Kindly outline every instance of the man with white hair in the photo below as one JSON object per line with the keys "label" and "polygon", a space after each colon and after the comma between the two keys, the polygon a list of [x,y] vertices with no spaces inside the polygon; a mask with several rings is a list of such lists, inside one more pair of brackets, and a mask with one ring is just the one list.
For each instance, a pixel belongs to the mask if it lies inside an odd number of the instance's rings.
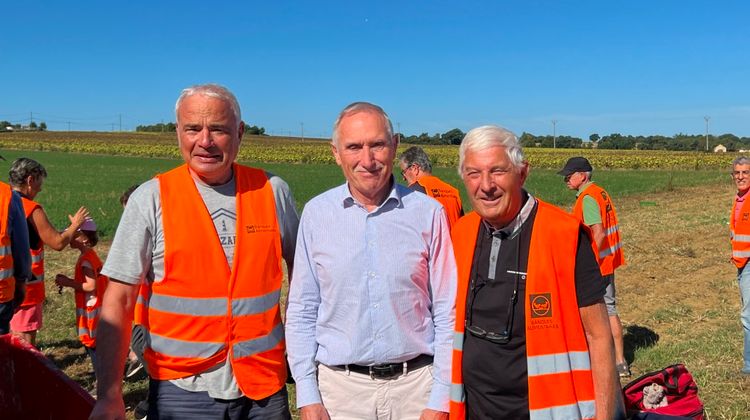
{"label": "man with white hair", "polygon": [[289,362],[296,384],[296,399],[302,419],[373,419],[426,420],[447,418],[456,271],[445,211],[439,203],[425,195],[395,183],[392,172],[398,142],[387,114],[378,106],[362,101],[350,105],[341,112],[334,126],[332,151],[348,182],[309,200],[302,213],[293,276],[290,287],[286,326]]}
{"label": "man with white hair", "polygon": [[750,189],[750,158],[741,155],[732,162],[732,175],[737,191],[730,216],[730,230],[732,250],[732,260],[736,267],[741,300],[741,321],[744,339],[743,364],[741,371],[742,375],[750,375],[750,272],[747,268],[747,263],[750,258],[750,206],[746,205],[747,193]]}
{"label": "man with white hair", "polygon": [[178,145],[185,164],[143,183],[129,198],[102,273],[111,279],[104,297],[98,332],[97,401],[91,419],[124,419],[121,383],[134,310],[138,311],[147,335],[145,356],[150,377],[147,418],[172,419],[290,419],[286,388],[285,347],[279,307],[282,276],[282,257],[291,273],[298,220],[293,199],[286,182],[261,170],[235,164],[244,128],[236,98],[225,87],[211,84],[185,88],[176,103]]}
{"label": "man with white hair", "polygon": [[604,419],[621,418],[624,414],[614,363],[613,345],[603,298],[605,287],[588,237],[578,220],[559,209],[534,197],[523,189],[529,170],[516,136],[507,130],[494,126],[482,126],[467,133],[459,149],[459,171],[475,210],[458,221],[452,231],[458,270],[458,283],[450,413],[452,419],[482,419],[502,417],[517,419],[529,418]]}

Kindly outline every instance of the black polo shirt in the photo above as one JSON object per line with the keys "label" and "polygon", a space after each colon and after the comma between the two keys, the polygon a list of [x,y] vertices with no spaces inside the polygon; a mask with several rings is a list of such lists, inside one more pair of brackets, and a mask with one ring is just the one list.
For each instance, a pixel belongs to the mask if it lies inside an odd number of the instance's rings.
{"label": "black polo shirt", "polygon": [[[492,232],[492,228],[481,222],[476,242],[469,289],[467,294],[466,321],[487,331],[499,333],[505,331],[508,324],[508,311],[516,280],[518,285],[516,302],[513,306],[512,324],[510,330],[510,341],[506,344],[500,344],[476,337],[466,330],[464,343],[462,368],[466,395],[467,419],[520,419],[529,418],[525,330],[525,307],[524,302],[527,265],[533,223],[537,210],[535,203],[528,218],[515,233],[506,228]],[[579,233],[575,273],[576,292],[579,308],[590,305],[603,298],[607,284],[602,278],[587,234],[581,229]],[[494,252],[494,278],[489,272]],[[495,242],[493,253],[493,237]]]}

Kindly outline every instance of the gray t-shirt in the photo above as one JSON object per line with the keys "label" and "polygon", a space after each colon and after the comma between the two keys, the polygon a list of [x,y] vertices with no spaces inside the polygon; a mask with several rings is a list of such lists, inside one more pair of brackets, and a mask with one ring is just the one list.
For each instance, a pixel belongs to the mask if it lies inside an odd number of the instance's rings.
{"label": "gray t-shirt", "polygon": [[[158,281],[164,278],[164,241],[159,186],[157,178],[144,183],[132,193],[122,216],[102,272],[106,276],[129,284],[139,284],[143,281]],[[210,186],[196,182],[197,188],[212,219],[230,267],[234,253],[236,216],[235,193],[235,182],[234,177],[228,183],[218,186]],[[281,237],[282,255],[289,271],[292,267],[299,221],[294,200],[287,183],[271,173],[266,173],[272,187]],[[207,391],[212,398],[235,399],[242,396],[233,374],[231,365],[227,359],[221,363],[200,374],[171,381],[176,385],[188,391]]]}

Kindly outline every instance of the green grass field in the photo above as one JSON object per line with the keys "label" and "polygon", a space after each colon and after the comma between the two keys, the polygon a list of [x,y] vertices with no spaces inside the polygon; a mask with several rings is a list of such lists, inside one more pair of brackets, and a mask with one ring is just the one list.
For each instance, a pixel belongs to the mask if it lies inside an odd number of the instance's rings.
{"label": "green grass field", "polygon": [[[605,170],[595,173],[595,177],[613,196],[621,214],[628,265],[618,271],[618,294],[622,303],[622,319],[626,326],[626,349],[636,375],[677,362],[685,362],[697,378],[710,418],[733,419],[750,418],[750,381],[737,377],[741,336],[738,317],[736,284],[729,264],[726,221],[732,185],[726,171]],[[24,156],[38,160],[48,169],[49,176],[38,198],[58,228],[67,226],[67,214],[84,204],[90,209],[101,228],[104,240],[97,250],[104,258],[121,213],[119,197],[124,189],[178,165],[179,161],[170,159],[80,154],[57,152],[3,150],[1,154],[8,160],[0,163],[0,171],[6,172],[13,159]],[[44,329],[39,332],[39,347],[70,376],[90,390],[94,389],[89,363],[75,335],[72,296],[68,291],[60,296],[49,282]],[[290,184],[299,209],[313,196],[344,181],[340,169],[330,164],[278,164],[250,163],[280,175]],[[526,186],[531,193],[550,202],[569,208],[576,195],[567,189],[554,170],[532,170]],[[47,278],[59,272],[71,274],[78,253],[67,249],[64,253],[47,252]],[[125,384],[125,402],[131,406],[145,395],[146,383],[143,379]],[[435,174],[460,188],[468,211],[469,202],[454,168],[435,168]]]}

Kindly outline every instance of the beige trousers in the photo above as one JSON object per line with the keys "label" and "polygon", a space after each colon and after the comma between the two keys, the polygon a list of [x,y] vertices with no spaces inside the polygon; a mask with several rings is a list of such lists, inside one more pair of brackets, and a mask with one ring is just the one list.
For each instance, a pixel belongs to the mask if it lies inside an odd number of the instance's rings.
{"label": "beige trousers", "polygon": [[318,368],[318,382],[323,404],[327,410],[332,420],[418,420],[422,412],[426,407],[433,382],[432,369],[430,365],[411,371],[394,379],[373,379],[368,375],[331,368],[321,364]]}

